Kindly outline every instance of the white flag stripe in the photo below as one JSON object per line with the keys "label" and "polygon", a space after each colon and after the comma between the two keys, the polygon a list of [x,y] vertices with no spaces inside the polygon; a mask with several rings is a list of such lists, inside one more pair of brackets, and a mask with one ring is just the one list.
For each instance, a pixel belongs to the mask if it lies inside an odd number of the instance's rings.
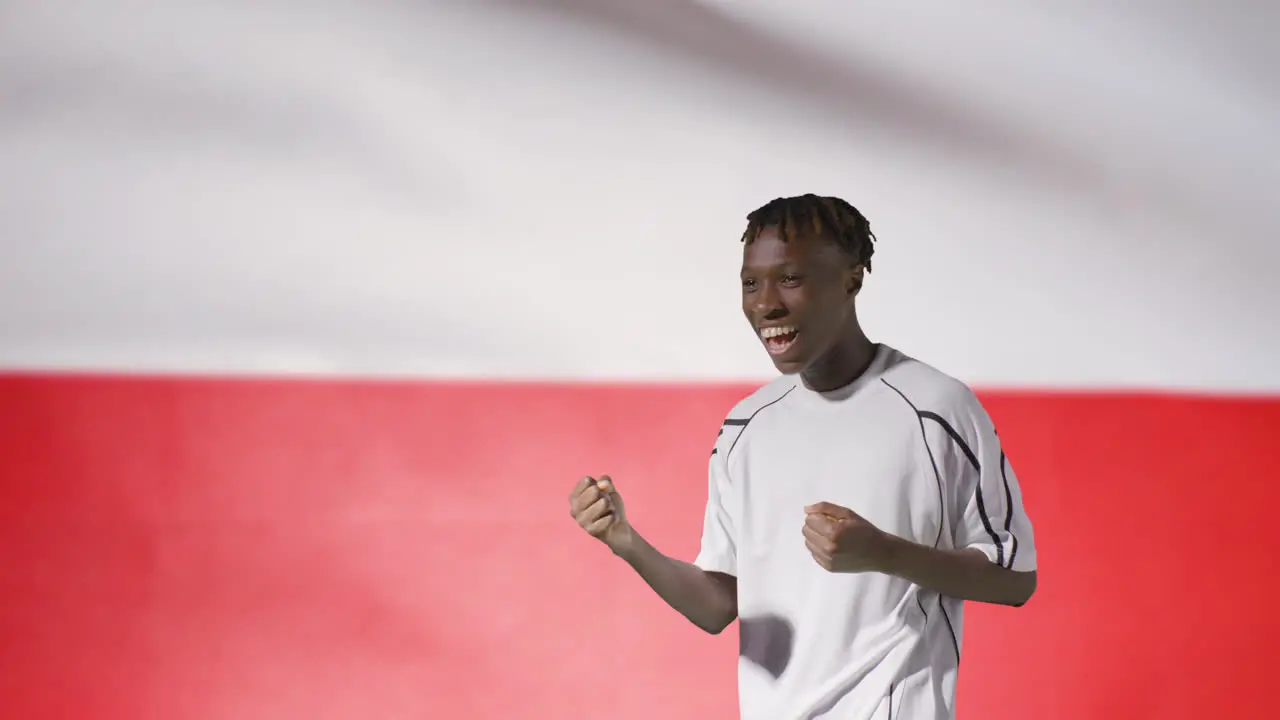
{"label": "white flag stripe", "polygon": [[306,7],[272,0],[242,5],[184,0],[154,6],[19,0],[0,24],[0,229],[0,365],[12,368],[361,374],[584,379],[732,379],[767,376],[772,371],[738,314],[736,275],[744,213],[773,197],[810,191],[841,195],[865,210],[881,240],[861,307],[871,334],[979,385],[1096,388],[1123,386],[1256,392],[1280,390],[1280,290],[1270,276],[1280,264],[1280,207],[1271,198],[1280,183],[1280,91],[1268,79],[1280,56],[1270,39],[1277,11],[1243,4],[1206,13],[1189,2],[1132,6],[992,3],[993,13],[960,12],[948,3],[834,5],[830,2],[634,3],[606,0],[410,4],[329,0]]}

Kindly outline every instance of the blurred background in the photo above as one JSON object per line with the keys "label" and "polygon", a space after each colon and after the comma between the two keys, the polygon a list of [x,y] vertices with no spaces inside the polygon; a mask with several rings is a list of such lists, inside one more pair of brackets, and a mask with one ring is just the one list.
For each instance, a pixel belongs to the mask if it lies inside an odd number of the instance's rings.
{"label": "blurred background", "polygon": [[613,473],[636,526],[663,550],[690,560],[697,549],[708,451],[727,409],[773,373],[738,310],[737,267],[746,212],[775,197],[810,192],[843,196],[867,214],[880,240],[859,310],[871,335],[974,385],[992,414],[1018,471],[1040,545],[1041,589],[1024,609],[968,606],[958,711],[961,719],[1274,718],[1270,689],[1280,625],[1268,605],[1280,543],[1269,530],[1280,477],[1271,445],[1280,426],[1280,139],[1280,5],[1256,2],[838,2],[834,0],[362,0],[172,0],[168,3],[0,0],[0,717],[171,720],[486,718],[668,720],[736,717],[736,626],[714,638],[694,630],[568,518],[565,497],[580,474]]}

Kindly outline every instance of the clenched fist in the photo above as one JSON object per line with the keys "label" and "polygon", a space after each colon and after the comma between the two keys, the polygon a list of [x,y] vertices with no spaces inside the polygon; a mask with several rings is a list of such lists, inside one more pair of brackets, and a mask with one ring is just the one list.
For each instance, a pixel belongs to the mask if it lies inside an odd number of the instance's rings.
{"label": "clenched fist", "polygon": [[806,518],[802,530],[806,547],[817,563],[829,572],[842,573],[854,573],[872,571],[883,571],[889,549],[890,536],[848,508],[826,502],[822,502],[805,508]]}
{"label": "clenched fist", "polygon": [[613,552],[620,553],[631,540],[632,530],[627,521],[623,502],[610,477],[606,475],[598,478],[584,477],[575,486],[569,497],[570,513],[576,522],[589,534],[605,543]]}

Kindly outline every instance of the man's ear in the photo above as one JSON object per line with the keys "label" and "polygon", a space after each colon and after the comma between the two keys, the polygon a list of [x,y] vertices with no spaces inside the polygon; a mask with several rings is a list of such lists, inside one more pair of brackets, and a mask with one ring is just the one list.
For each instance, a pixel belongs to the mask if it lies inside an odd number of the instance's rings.
{"label": "man's ear", "polygon": [[860,291],[863,284],[865,269],[863,265],[856,265],[848,268],[845,272],[845,286],[846,292],[851,298],[857,295]]}

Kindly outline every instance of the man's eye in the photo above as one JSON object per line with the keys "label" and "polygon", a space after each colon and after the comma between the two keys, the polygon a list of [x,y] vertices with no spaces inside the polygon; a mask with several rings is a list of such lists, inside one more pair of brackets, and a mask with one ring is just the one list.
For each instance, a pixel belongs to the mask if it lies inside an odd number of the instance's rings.
{"label": "man's eye", "polygon": [[742,288],[745,290],[752,290],[755,288],[756,282],[754,279],[743,279],[742,282]]}
{"label": "man's eye", "polygon": [[788,285],[794,285],[799,284],[801,280],[800,276],[792,274],[788,274],[783,276],[782,283]]}

